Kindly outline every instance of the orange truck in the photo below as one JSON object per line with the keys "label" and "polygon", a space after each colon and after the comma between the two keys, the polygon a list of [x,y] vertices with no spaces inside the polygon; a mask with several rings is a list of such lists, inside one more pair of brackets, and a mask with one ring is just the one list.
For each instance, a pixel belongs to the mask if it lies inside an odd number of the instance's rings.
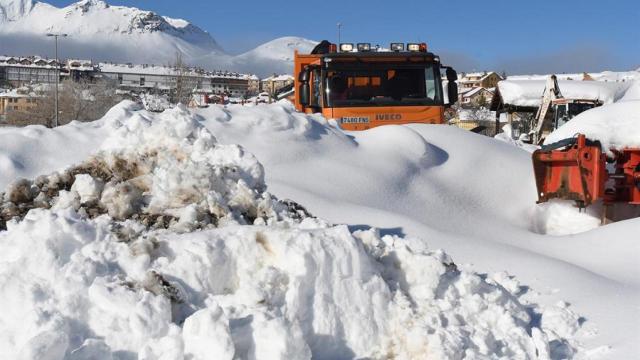
{"label": "orange truck", "polygon": [[[298,111],[309,113],[322,113],[327,119],[335,119],[344,130],[363,130],[382,125],[415,123],[436,124],[444,123],[444,110],[457,101],[457,74],[451,67],[441,66],[439,57],[427,51],[426,43],[412,43],[408,44],[400,43],[392,43],[390,49],[381,51],[373,48],[367,43],[333,45],[325,40],[318,44],[310,54],[301,54],[296,51],[294,58],[294,73],[295,105]],[[445,102],[441,72],[444,68],[447,81]]]}

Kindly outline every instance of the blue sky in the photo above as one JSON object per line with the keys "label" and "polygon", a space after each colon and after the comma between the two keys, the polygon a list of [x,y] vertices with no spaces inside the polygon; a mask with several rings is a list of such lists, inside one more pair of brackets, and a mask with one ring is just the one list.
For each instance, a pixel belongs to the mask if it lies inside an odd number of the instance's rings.
{"label": "blue sky", "polygon": [[[431,50],[441,55],[444,60],[464,70],[482,70],[493,69],[513,73],[544,71],[566,72],[575,71],[624,70],[640,67],[640,5],[637,0],[556,0],[525,1],[521,0],[470,1],[384,0],[352,1],[347,0],[297,1],[270,0],[266,1],[108,0],[110,4],[132,6],[155,11],[163,15],[185,19],[208,31],[229,53],[238,53],[277,37],[289,35],[300,36],[316,40],[327,39],[335,41],[337,37],[336,22],[343,23],[342,40],[354,42],[359,41],[386,44],[393,41],[423,41],[428,43]],[[44,0],[58,6],[68,5],[74,1]],[[313,4],[322,9],[302,8],[302,4]]]}

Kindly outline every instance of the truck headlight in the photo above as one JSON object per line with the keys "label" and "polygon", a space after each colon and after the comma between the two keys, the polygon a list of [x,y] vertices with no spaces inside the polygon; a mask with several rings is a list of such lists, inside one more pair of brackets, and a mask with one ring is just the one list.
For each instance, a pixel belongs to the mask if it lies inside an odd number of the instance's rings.
{"label": "truck headlight", "polygon": [[390,48],[393,51],[398,51],[396,52],[403,51],[404,51],[404,43],[391,43]]}
{"label": "truck headlight", "polygon": [[341,44],[340,45],[340,51],[343,52],[349,52],[353,51],[354,47],[355,46],[351,43],[343,43]]}

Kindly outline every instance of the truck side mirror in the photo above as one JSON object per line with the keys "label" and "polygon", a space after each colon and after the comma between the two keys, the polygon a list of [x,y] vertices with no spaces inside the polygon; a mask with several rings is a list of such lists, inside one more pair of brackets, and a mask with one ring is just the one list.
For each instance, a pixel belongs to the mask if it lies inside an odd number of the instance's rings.
{"label": "truck side mirror", "polygon": [[309,81],[309,70],[307,67],[300,72],[298,76],[298,80],[303,83],[308,83]]}
{"label": "truck side mirror", "polygon": [[299,93],[299,98],[300,104],[304,106],[308,106],[310,102],[310,91],[308,82],[306,83],[302,83],[300,84],[298,89]]}
{"label": "truck side mirror", "polygon": [[457,72],[452,68],[451,67],[447,67],[446,70],[446,76],[449,83],[454,82],[458,80]]}
{"label": "truck side mirror", "polygon": [[447,86],[448,105],[450,105],[450,106],[454,104],[458,101],[458,86],[456,82],[454,81],[449,80]]}
{"label": "truck side mirror", "polygon": [[299,101],[302,106],[308,106],[310,102],[310,88],[309,83],[310,71],[308,67],[304,68],[298,75],[298,79],[300,83],[297,90],[299,94]]}

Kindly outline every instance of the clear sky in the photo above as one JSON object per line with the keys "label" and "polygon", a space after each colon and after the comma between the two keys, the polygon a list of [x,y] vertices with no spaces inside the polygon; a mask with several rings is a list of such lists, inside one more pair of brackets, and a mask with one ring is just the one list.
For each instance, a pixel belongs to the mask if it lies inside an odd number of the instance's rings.
{"label": "clear sky", "polygon": [[[375,0],[357,1],[345,0],[299,1],[269,0],[264,1],[146,0],[107,0],[109,4],[131,6],[154,11],[162,15],[185,19],[208,31],[228,53],[240,53],[276,37],[292,35],[317,40],[326,39],[337,41],[336,23],[342,22],[342,41],[386,44],[393,41],[423,41],[428,43],[431,51],[440,54],[443,60],[464,70],[505,70],[509,73],[593,71],[606,70],[626,70],[640,67],[640,0],[485,0],[481,1],[459,0],[446,1],[412,0]],[[67,0],[44,0],[57,6],[64,6],[74,2]]]}

